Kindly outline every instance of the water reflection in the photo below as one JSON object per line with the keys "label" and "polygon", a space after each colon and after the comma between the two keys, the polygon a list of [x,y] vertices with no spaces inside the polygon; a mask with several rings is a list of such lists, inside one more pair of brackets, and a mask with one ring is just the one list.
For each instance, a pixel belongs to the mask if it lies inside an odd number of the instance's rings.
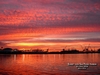
{"label": "water reflection", "polygon": [[14,60],[16,60],[16,54],[14,54]]}
{"label": "water reflection", "polygon": [[[100,59],[99,61],[100,54],[19,54],[5,55],[1,54],[0,57],[0,73],[2,74],[6,73],[6,75],[7,75],[8,72],[8,75],[12,75],[10,74],[17,75],[21,74],[24,75],[29,75],[27,74],[32,75],[37,74],[42,75],[55,74],[60,75],[58,74],[67,75],[78,75],[76,74],[83,75],[87,75],[85,74],[89,75],[91,73],[93,74],[91,75],[100,74],[99,69],[100,71]],[[97,63],[98,63],[98,66],[92,67],[90,67],[86,70],[78,70],[74,65],[74,67],[72,66],[70,67],[69,68],[68,63],[94,63],[92,62]]]}

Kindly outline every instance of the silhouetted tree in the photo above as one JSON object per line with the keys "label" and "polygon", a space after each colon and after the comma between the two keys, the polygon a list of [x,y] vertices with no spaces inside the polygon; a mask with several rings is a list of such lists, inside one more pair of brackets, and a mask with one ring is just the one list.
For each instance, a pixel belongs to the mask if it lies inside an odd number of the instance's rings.
{"label": "silhouetted tree", "polygon": [[4,48],[3,51],[6,52],[11,52],[12,50],[12,48]]}
{"label": "silhouetted tree", "polygon": [[97,52],[100,52],[100,49],[98,49]]}

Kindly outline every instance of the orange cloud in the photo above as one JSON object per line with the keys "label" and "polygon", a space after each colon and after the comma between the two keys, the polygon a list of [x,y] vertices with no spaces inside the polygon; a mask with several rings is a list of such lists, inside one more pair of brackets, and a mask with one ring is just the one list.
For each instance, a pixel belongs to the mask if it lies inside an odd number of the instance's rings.
{"label": "orange cloud", "polygon": [[[62,46],[69,45],[81,44],[84,45],[90,43],[94,43],[96,47],[100,43],[98,42],[100,37],[99,35],[100,29],[100,23],[99,19],[100,19],[99,15],[100,9],[100,4],[98,0],[92,1],[88,0],[88,1],[83,0],[81,1],[75,0],[77,1],[71,0],[30,0],[6,0],[6,2],[2,0],[1,2],[0,0],[0,41],[4,42],[0,44],[5,45],[7,45],[11,47],[16,47],[20,48],[24,47],[27,48],[32,47],[45,48],[49,47],[53,49],[62,48]],[[97,41],[96,39],[97,37]],[[78,33],[80,34],[77,34]],[[64,36],[65,35],[67,36]]]}

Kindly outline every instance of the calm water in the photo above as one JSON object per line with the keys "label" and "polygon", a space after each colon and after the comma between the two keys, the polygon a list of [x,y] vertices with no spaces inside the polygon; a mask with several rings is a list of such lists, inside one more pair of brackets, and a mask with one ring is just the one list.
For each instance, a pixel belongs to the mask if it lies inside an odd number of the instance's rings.
{"label": "calm water", "polygon": [[[21,54],[7,55],[1,54],[0,57],[0,75],[100,75],[100,54]],[[90,67],[86,69],[88,70],[79,70],[75,67],[77,66],[68,66],[68,63],[96,63],[99,65],[95,66],[88,66]]]}

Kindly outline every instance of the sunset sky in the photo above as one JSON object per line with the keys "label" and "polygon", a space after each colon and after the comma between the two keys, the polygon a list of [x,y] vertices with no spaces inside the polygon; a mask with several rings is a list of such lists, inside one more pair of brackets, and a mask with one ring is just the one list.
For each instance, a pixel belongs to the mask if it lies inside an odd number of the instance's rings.
{"label": "sunset sky", "polygon": [[59,51],[67,46],[67,48],[76,48],[81,50],[82,49],[80,45],[82,45],[84,49],[84,47],[89,45],[89,43],[92,49],[100,48],[100,0],[0,0],[0,46],[3,47],[8,47],[22,49],[37,49],[37,48],[46,50],[48,48],[52,51]]}

